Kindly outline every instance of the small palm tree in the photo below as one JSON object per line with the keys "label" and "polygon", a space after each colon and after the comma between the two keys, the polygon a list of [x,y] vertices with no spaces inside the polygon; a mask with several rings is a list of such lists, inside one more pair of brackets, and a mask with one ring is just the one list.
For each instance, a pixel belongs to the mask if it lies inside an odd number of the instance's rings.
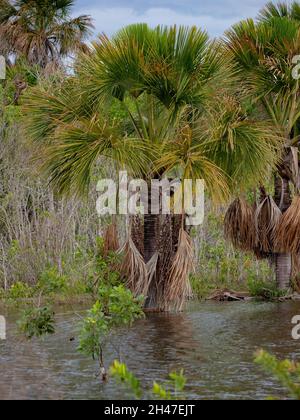
{"label": "small palm tree", "polygon": [[0,0],[0,37],[1,41],[0,50],[8,55],[13,54],[25,57],[32,64],[37,64],[44,68],[50,62],[56,62],[65,57],[85,47],[84,41],[92,28],[91,18],[88,16],[80,16],[76,18],[70,18],[71,11],[74,1],[72,0],[18,0],[14,1],[6,0]]}
{"label": "small palm tree", "polygon": [[[280,160],[272,176],[275,190],[274,199],[267,194],[265,186],[261,185],[261,198],[252,223],[256,228],[256,241],[252,247],[257,255],[268,258],[275,261],[278,287],[282,289],[289,289],[291,282],[292,264],[292,254],[300,254],[300,239],[297,234],[300,221],[299,200],[295,199],[295,204],[291,208],[292,198],[291,186],[294,192],[299,193],[299,161],[298,161],[300,109],[299,80],[293,76],[294,57],[299,54],[300,44],[300,5],[297,1],[290,5],[282,3],[277,5],[270,3],[261,12],[257,22],[250,19],[234,26],[227,34],[227,48],[233,58],[243,86],[261,119],[270,121],[273,127],[274,132],[283,139],[282,146],[279,150]],[[234,242],[237,230],[226,228],[232,233]],[[236,201],[233,206],[240,206],[240,202]],[[228,221],[237,222],[229,217]],[[229,214],[234,210],[230,207]],[[244,213],[239,211],[241,218]]]}
{"label": "small palm tree", "polygon": [[[46,89],[42,86],[27,93],[24,106],[29,135],[43,147],[43,160],[52,182],[61,193],[73,191],[84,192],[90,187],[92,168],[104,158],[118,169],[127,169],[131,174],[141,177],[148,183],[153,179],[160,180],[165,177],[172,177],[175,171],[180,180],[203,178],[209,195],[219,202],[228,197],[231,188],[239,182],[241,188],[245,185],[265,178],[274,167],[276,154],[273,136],[267,126],[248,117],[246,108],[239,104],[238,94],[234,91],[235,103],[231,91],[231,68],[220,45],[210,42],[206,33],[195,28],[176,27],[151,29],[146,25],[140,24],[125,28],[112,39],[102,36],[93,46],[92,51],[81,55],[76,65],[74,77],[70,77],[62,87]],[[142,293],[148,297],[146,305],[164,310],[172,308],[181,309],[185,299],[190,294],[189,277],[194,258],[191,238],[185,223],[185,217],[172,214],[165,216],[150,213],[133,222],[124,249],[124,260],[122,270],[129,285],[136,294]],[[216,105],[221,102],[227,105],[228,114],[216,112]],[[119,112],[111,113],[112,107]],[[151,205],[151,194],[147,201]]]}

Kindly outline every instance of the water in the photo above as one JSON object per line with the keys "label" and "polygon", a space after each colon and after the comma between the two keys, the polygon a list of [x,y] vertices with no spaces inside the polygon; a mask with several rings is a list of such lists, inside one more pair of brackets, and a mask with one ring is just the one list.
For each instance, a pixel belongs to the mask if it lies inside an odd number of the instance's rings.
{"label": "water", "polygon": [[[163,381],[170,371],[183,368],[188,379],[186,399],[264,399],[271,395],[284,395],[278,383],[253,364],[253,353],[259,348],[263,348],[282,358],[300,359],[300,342],[291,339],[292,317],[300,313],[300,304],[291,302],[282,304],[272,303],[194,303],[185,314],[155,314],[147,315],[146,319],[139,321],[127,332],[120,332],[116,340],[122,342],[122,358],[147,387],[151,387],[153,380]],[[97,368],[94,362],[76,352],[78,316],[71,314],[61,314],[57,313],[57,333],[43,341],[35,340],[28,342],[17,334],[14,316],[8,316],[8,334],[7,341],[0,341],[0,399],[125,399],[131,397],[111,379],[107,384],[102,384],[96,376]],[[115,358],[114,349],[108,348],[106,358],[107,365]],[[76,341],[69,341],[74,336]]]}

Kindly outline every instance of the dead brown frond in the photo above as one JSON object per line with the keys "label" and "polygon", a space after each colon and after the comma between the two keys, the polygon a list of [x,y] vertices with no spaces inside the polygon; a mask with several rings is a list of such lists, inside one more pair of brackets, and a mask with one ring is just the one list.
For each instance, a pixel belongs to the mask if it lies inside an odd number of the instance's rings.
{"label": "dead brown frond", "polygon": [[283,214],[279,222],[278,228],[276,232],[276,249],[280,252],[287,253],[291,253],[295,255],[300,254],[300,197],[296,196],[288,210]]}
{"label": "dead brown frond", "polygon": [[274,247],[275,233],[278,226],[279,221],[282,215],[281,211],[271,196],[267,196],[260,204],[257,209],[255,213],[256,244],[259,251],[263,253],[270,253],[274,251]]}
{"label": "dead brown frond", "polygon": [[173,309],[177,311],[181,311],[185,302],[187,297],[190,297],[191,293],[191,289],[189,279],[190,274],[194,267],[194,248],[192,239],[184,229],[180,229],[179,235],[178,248],[165,284],[163,305],[163,309],[167,311]]}
{"label": "dead brown frond", "polygon": [[253,250],[255,246],[255,234],[254,215],[254,211],[252,207],[242,198],[238,198],[229,207],[225,216],[224,225],[224,229],[225,237],[232,242],[235,247],[245,251]]}
{"label": "dead brown frond", "polygon": [[143,258],[132,240],[131,236],[128,236],[127,240],[123,248],[119,252],[124,254],[123,261],[120,270],[121,274],[126,281],[126,285],[132,292],[136,296],[142,295],[146,297],[147,295],[149,286],[147,266],[146,265]]}
{"label": "dead brown frond", "polygon": [[103,252],[104,256],[106,256],[111,252],[117,252],[119,249],[118,232],[116,223],[111,223],[106,229],[104,237],[104,245]]}

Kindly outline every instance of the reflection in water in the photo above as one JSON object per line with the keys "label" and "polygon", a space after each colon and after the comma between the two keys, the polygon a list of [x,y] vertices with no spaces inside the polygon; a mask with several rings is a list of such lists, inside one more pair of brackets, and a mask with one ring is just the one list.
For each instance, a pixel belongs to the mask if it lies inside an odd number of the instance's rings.
{"label": "reflection in water", "polygon": [[178,362],[188,354],[193,354],[199,351],[201,345],[199,341],[194,340],[193,325],[189,317],[183,314],[157,314],[150,316],[140,325],[140,330],[138,334],[151,350],[152,356],[153,359],[160,363],[167,361],[169,365],[173,363],[178,367]]}
{"label": "reflection in water", "polygon": [[[138,321],[130,331],[120,332],[120,339],[122,343],[122,358],[148,388],[154,380],[163,380],[171,370],[184,369],[188,379],[187,398],[240,399],[266,398],[270,394],[281,392],[277,384],[253,365],[253,354],[257,348],[263,348],[282,358],[288,357],[300,359],[300,342],[291,339],[291,318],[300,313],[300,303],[271,304],[259,303],[242,304],[238,303],[204,303],[196,304],[186,314],[148,314],[145,320]],[[122,399],[131,397],[111,381],[103,385],[95,375],[96,364],[76,352],[77,342],[70,341],[70,337],[77,336],[77,327],[78,319],[72,315],[57,315],[57,334],[42,341],[34,340],[32,342],[22,341],[14,330],[14,317],[8,317],[8,338],[6,342],[0,341],[0,399]],[[113,348],[107,348],[107,365],[116,357]]]}

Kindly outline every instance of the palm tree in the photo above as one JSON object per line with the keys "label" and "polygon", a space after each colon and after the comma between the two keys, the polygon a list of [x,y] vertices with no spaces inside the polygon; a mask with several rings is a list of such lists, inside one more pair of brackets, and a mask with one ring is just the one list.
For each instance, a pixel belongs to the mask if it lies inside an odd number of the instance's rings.
{"label": "palm tree", "polygon": [[[205,180],[207,191],[213,199],[219,202],[228,197],[231,188],[239,182],[241,187],[266,178],[276,163],[276,147],[273,134],[266,125],[249,118],[245,107],[239,103],[239,93],[230,94],[232,88],[230,82],[231,68],[220,45],[210,42],[206,33],[195,28],[178,27],[149,29],[146,24],[128,26],[111,39],[104,36],[94,43],[92,51],[81,55],[75,66],[75,75],[67,80],[64,85],[48,89],[41,86],[28,92],[23,106],[28,133],[43,151],[41,158],[54,186],[62,193],[86,191],[90,185],[92,169],[105,157],[118,169],[127,169],[132,175],[142,177],[148,184],[153,179],[176,176],[183,180],[187,178]],[[137,294],[143,293],[147,298],[147,306],[167,310],[171,308],[181,309],[185,299],[190,293],[189,276],[194,260],[192,241],[185,223],[185,217],[172,214],[164,216],[151,213],[132,221],[127,241],[123,249],[124,258],[122,269],[128,285]],[[224,104],[226,111],[216,112],[217,103]],[[112,114],[111,109],[117,107],[118,112]],[[151,205],[151,194],[147,200]]]}
{"label": "palm tree", "polygon": [[74,18],[70,17],[71,11],[74,1],[72,0],[18,0],[14,1],[6,0],[0,0],[0,51],[7,56],[11,55],[22,56],[26,58],[30,64],[37,64],[44,68],[50,62],[57,62],[62,58],[74,53],[81,49],[86,48],[84,42],[92,27],[91,18],[85,15]]}
{"label": "palm tree", "polygon": [[[249,96],[254,107],[259,114],[261,119],[270,121],[274,130],[283,140],[282,146],[279,151],[280,161],[273,174],[274,186],[274,199],[268,194],[264,185],[260,185],[261,199],[252,222],[256,227],[256,242],[252,247],[257,255],[275,260],[278,288],[287,289],[291,286],[292,260],[292,254],[300,254],[300,239],[297,235],[300,217],[299,199],[295,198],[294,206],[290,207],[292,202],[291,186],[295,192],[299,194],[299,164],[298,160],[300,103],[299,82],[293,75],[294,57],[298,55],[300,46],[300,4],[296,2],[290,5],[282,3],[276,5],[270,2],[261,12],[257,23],[250,19],[234,26],[227,34],[226,44],[229,52],[235,63],[237,71],[241,78],[241,84]],[[234,241],[235,232],[233,228],[231,237]],[[234,209],[230,207],[229,214]]]}

